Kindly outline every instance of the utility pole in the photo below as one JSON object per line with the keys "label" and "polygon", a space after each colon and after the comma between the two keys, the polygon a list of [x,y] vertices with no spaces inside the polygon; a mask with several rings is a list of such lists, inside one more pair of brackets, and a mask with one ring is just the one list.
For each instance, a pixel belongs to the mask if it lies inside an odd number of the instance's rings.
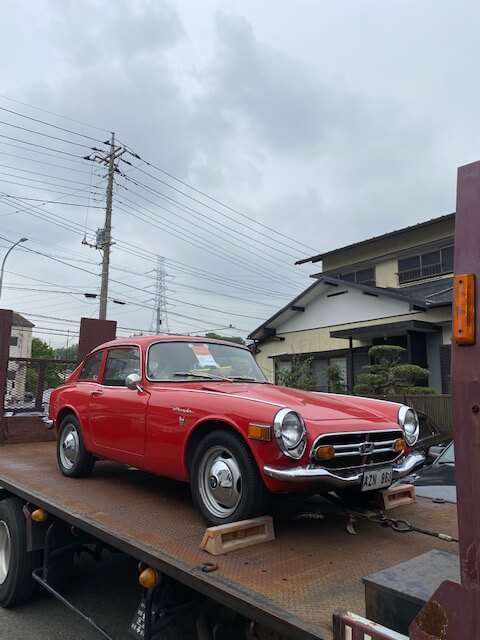
{"label": "utility pole", "polygon": [[[118,170],[115,161],[127,151],[123,146],[115,147],[115,135],[113,131],[110,142],[110,149],[108,154],[99,155],[99,153],[92,154],[83,158],[92,161],[97,161],[108,166],[106,198],[105,221],[101,242],[96,244],[96,248],[103,250],[99,316],[99,320],[106,320],[107,312],[108,288],[111,240],[112,214],[114,175]],[[84,245],[88,243],[84,239]],[[94,149],[98,152],[100,150]]]}
{"label": "utility pole", "polygon": [[111,235],[112,204],[113,196],[113,188],[115,165],[115,134],[112,132],[110,147],[110,151],[108,163],[108,174],[106,204],[105,225],[105,234],[103,250],[101,285],[99,313],[99,319],[106,320],[107,308],[108,285],[110,257]]}

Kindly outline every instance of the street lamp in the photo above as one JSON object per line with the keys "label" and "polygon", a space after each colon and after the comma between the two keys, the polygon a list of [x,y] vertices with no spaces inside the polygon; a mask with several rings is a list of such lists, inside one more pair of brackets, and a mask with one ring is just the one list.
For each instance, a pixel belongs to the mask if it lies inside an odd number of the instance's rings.
{"label": "street lamp", "polygon": [[3,280],[4,270],[4,266],[7,258],[10,253],[15,247],[21,243],[25,242],[29,239],[24,237],[23,237],[11,246],[9,250],[6,253],[3,259],[0,270],[0,299],[1,297]]}

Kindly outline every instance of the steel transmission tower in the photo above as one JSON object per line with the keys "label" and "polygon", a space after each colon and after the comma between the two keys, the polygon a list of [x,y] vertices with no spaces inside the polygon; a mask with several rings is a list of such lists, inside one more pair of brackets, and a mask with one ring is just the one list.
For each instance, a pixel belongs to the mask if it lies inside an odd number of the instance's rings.
{"label": "steel transmission tower", "polygon": [[156,275],[156,283],[154,308],[151,325],[151,330],[158,334],[163,333],[169,333],[169,328],[166,301],[166,293],[167,289],[166,282],[165,259],[159,256],[157,258],[157,267],[154,271]]}

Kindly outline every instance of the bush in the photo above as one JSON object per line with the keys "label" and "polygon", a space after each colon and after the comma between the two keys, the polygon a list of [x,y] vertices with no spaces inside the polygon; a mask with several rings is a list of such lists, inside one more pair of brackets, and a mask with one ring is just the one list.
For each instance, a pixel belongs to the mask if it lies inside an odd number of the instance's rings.
{"label": "bush", "polygon": [[291,360],[291,367],[289,371],[283,371],[279,372],[277,378],[280,385],[306,390],[315,390],[316,386],[316,377],[312,369],[312,357],[305,358],[303,359],[295,353]]}
{"label": "bush", "polygon": [[369,349],[368,354],[375,362],[362,368],[366,371],[358,377],[358,383],[354,388],[354,393],[358,395],[389,395],[399,393],[436,393],[433,389],[426,387],[419,387],[415,386],[416,381],[428,378],[429,370],[413,364],[398,364],[407,349],[394,345],[375,345]]}

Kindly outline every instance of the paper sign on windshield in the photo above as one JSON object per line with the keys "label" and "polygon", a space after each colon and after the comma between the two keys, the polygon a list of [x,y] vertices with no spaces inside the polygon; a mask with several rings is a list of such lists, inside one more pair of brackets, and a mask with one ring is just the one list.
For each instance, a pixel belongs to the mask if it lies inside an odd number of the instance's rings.
{"label": "paper sign on windshield", "polygon": [[217,367],[219,366],[211,354],[209,350],[207,345],[203,344],[190,344],[190,346],[201,367]]}

